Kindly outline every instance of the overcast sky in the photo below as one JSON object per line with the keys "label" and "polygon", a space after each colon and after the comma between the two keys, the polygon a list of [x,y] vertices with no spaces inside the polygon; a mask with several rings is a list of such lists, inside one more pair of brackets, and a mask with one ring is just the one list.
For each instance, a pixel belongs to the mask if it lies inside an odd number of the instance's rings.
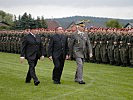
{"label": "overcast sky", "polygon": [[33,17],[40,16],[44,16],[44,18],[57,18],[73,16],[77,15],[84,16],[88,16],[103,17],[116,18],[129,19],[133,19],[133,0],[0,0],[0,10],[3,10],[10,13],[14,14],[18,16],[19,14],[21,15],[25,12],[32,14]]}

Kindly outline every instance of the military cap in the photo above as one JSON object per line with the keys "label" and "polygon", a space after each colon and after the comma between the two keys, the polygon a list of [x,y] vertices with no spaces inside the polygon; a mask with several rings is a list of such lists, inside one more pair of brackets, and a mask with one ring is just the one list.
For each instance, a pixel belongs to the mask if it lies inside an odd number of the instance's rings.
{"label": "military cap", "polygon": [[75,24],[79,26],[84,27],[85,26],[85,22],[83,21],[77,21]]}
{"label": "military cap", "polygon": [[89,20],[80,20],[82,21],[78,21],[74,24],[81,26],[81,27],[85,27],[85,23],[89,23],[91,21]]}

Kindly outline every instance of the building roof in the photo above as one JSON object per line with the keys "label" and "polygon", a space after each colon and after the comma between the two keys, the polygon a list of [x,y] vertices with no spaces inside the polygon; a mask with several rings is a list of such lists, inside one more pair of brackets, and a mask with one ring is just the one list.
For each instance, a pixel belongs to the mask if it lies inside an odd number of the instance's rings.
{"label": "building roof", "polygon": [[71,29],[71,27],[75,25],[75,22],[71,22],[67,27],[66,29]]}
{"label": "building roof", "polygon": [[10,25],[5,22],[1,21],[0,21],[0,26],[8,26]]}
{"label": "building roof", "polygon": [[[91,23],[85,23],[85,27],[87,28],[96,27],[101,27],[105,28],[106,26],[105,25],[101,25],[97,23],[89,22]],[[67,29],[71,29],[75,24],[75,22],[73,22],[69,24],[67,28]]]}
{"label": "building roof", "polygon": [[129,25],[131,25],[133,28],[133,23],[128,23],[123,27],[125,28]]}
{"label": "building roof", "polygon": [[61,25],[56,21],[54,20],[46,20],[48,27],[48,29],[53,30]]}

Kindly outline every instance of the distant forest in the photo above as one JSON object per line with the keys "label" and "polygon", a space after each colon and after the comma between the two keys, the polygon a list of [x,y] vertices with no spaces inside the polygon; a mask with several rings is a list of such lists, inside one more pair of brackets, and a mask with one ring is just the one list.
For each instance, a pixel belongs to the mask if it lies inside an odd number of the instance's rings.
{"label": "distant forest", "polygon": [[[98,27],[106,27],[106,22],[115,18],[108,18],[98,17],[84,16],[73,16],[71,17],[57,18],[52,19],[56,21],[60,23],[59,24],[65,28],[66,28],[73,22],[75,22],[81,20],[90,20],[90,25]],[[115,19],[118,20],[119,23],[123,26],[125,26],[127,23],[132,22],[133,24],[133,19]]]}

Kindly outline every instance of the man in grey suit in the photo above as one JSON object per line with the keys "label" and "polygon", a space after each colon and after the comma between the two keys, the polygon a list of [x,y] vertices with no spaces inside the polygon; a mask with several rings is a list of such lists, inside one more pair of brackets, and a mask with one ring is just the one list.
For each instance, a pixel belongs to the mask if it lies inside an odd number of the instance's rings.
{"label": "man in grey suit", "polygon": [[72,38],[70,48],[70,55],[73,51],[73,55],[75,59],[77,64],[77,68],[75,76],[75,82],[78,82],[80,84],[85,84],[85,82],[83,80],[83,67],[84,59],[86,55],[86,51],[88,47],[89,49],[89,53],[90,55],[88,56],[92,57],[92,48],[89,37],[87,36],[89,35],[84,32],[84,22],[79,21],[81,22],[76,23],[76,31],[72,36]]}

